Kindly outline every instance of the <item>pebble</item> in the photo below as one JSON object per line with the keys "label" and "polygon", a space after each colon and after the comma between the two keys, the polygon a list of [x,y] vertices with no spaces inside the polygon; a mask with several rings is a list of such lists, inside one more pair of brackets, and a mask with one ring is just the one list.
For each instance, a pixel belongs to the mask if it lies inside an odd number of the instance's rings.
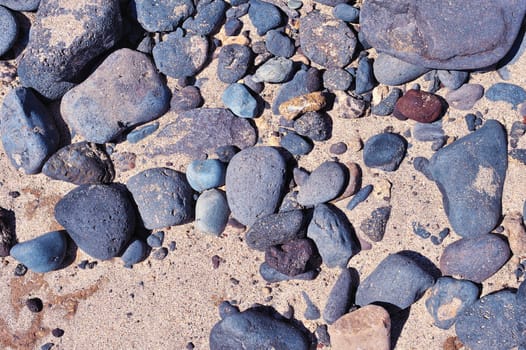
{"label": "pebble", "polygon": [[353,119],[363,117],[368,104],[363,98],[354,97],[342,92],[336,91],[336,99],[337,105],[341,107],[340,114],[339,112],[338,117],[346,119]]}
{"label": "pebble", "polygon": [[218,159],[208,159],[206,160],[193,160],[188,166],[186,172],[186,178],[190,186],[197,192],[202,192],[205,190],[217,187],[223,186],[225,182],[226,169],[226,165]]}
{"label": "pebble", "polygon": [[235,7],[231,7],[226,11],[226,15],[227,19],[238,18],[245,16],[248,12],[250,5],[247,0],[244,3],[236,5],[231,2],[230,0],[230,4]]}
{"label": "pebble", "polygon": [[522,163],[522,164],[526,164],[526,149],[514,149],[509,152],[509,156],[514,159]]}
{"label": "pebble", "polygon": [[126,135],[126,140],[131,143],[137,143],[155,132],[159,127],[159,122],[154,122],[154,123],[146,125],[132,131]]}
{"label": "pebble", "polygon": [[501,225],[504,226],[504,234],[508,237],[508,241],[513,255],[521,259],[526,258],[526,230],[523,224],[523,218],[520,212],[513,212],[506,215]]}
{"label": "pebble", "polygon": [[330,90],[338,90],[345,91],[349,89],[353,81],[353,77],[347,70],[340,68],[328,68],[323,74],[323,83],[325,87]]}
{"label": "pebble", "polygon": [[265,254],[265,261],[269,266],[277,271],[290,277],[302,274],[312,269],[313,261],[317,257],[315,245],[310,239],[293,239],[279,246],[272,246],[266,249]]}
{"label": "pebble", "polygon": [[269,30],[265,37],[265,41],[266,47],[269,52],[275,56],[289,58],[293,56],[295,52],[295,48],[293,40],[285,34],[280,31],[276,30]]}
{"label": "pebble", "polygon": [[341,20],[346,22],[357,23],[359,19],[360,12],[359,8],[354,7],[346,3],[340,3],[334,7],[332,12],[334,17]]}
{"label": "pebble", "polygon": [[154,250],[152,254],[152,258],[156,260],[164,260],[168,254],[168,249],[165,247],[161,247],[161,248]]}
{"label": "pebble", "polygon": [[197,13],[192,17],[187,18],[182,25],[183,28],[190,32],[205,36],[212,34],[218,31],[225,18],[225,13],[229,4],[222,0],[215,0],[213,1],[205,1],[197,3]]}
{"label": "pebble", "polygon": [[304,212],[301,210],[291,210],[269,215],[262,217],[255,221],[245,235],[245,243],[251,248],[261,251],[265,251],[272,246],[280,245],[292,240],[303,238],[305,237],[305,227],[306,221]]}
{"label": "pebble", "polygon": [[324,113],[316,112],[307,112],[298,118],[294,120],[294,129],[298,134],[309,138],[314,141],[323,141],[327,140],[331,137],[332,127],[332,121],[329,115]]}
{"label": "pebble", "polygon": [[357,40],[355,35],[345,22],[328,16],[318,11],[313,11],[300,18],[300,26],[301,30],[299,35],[300,45],[303,52],[310,60],[318,64],[327,68],[344,67],[350,63],[356,47]]}
{"label": "pebble", "polygon": [[17,277],[19,277],[23,276],[27,273],[28,269],[27,268],[24,264],[18,263],[14,271],[14,275]]}
{"label": "pebble", "polygon": [[67,231],[69,235],[80,249],[95,259],[106,260],[119,255],[130,239],[135,230],[136,212],[129,193],[120,185],[115,184],[109,185],[97,184],[93,185],[81,185],[68,193],[55,205],[55,218]]}
{"label": "pebble", "polygon": [[200,107],[204,102],[199,89],[197,87],[189,85],[179,90],[173,91],[170,103],[170,110],[177,112],[182,112]]}
{"label": "pebble", "polygon": [[360,227],[361,231],[370,239],[375,242],[379,242],[383,239],[385,232],[388,219],[389,221],[391,210],[391,206],[387,206],[385,207],[381,207],[376,209],[371,213],[370,217],[365,219],[361,221]]}
{"label": "pebble", "polygon": [[301,155],[305,155],[311,152],[314,147],[311,141],[293,132],[289,132],[280,139],[280,145],[289,152],[293,155],[297,156]]}
{"label": "pebble", "polygon": [[312,280],[316,278],[319,272],[318,270],[311,270],[301,274],[291,277],[280,272],[271,267],[265,262],[260,265],[259,271],[261,276],[266,282],[270,283],[274,283],[283,281],[294,280]]}
{"label": "pebble", "polygon": [[[353,210],[357,205],[366,200],[372,191],[373,190],[373,186],[371,185],[367,185],[359,190],[349,202],[346,207],[349,210]],[[374,211],[372,215],[373,217],[374,215]],[[385,227],[384,230],[385,232]]]}
{"label": "pebble", "polygon": [[405,84],[412,81],[421,76],[429,71],[429,69],[418,65],[412,64],[385,53],[384,52],[380,52],[373,64],[374,75],[377,81],[385,85],[393,86]]}
{"label": "pebble", "polygon": [[304,206],[316,206],[314,205],[325,203],[337,197],[343,192],[348,182],[348,178],[347,169],[340,163],[332,161],[326,161],[317,167],[310,175],[299,191],[297,199],[298,203]]}
{"label": "pebble", "polygon": [[156,44],[152,52],[155,63],[159,71],[168,76],[176,79],[195,75],[202,69],[208,58],[209,47],[208,40],[204,36],[189,34],[182,36],[179,31],[168,33],[163,41]]}
{"label": "pebble", "polygon": [[267,83],[281,83],[289,80],[293,72],[293,62],[289,59],[282,57],[276,57],[270,59],[258,68],[252,78],[256,83],[266,82]]}
{"label": "pebble", "polygon": [[395,134],[386,132],[370,137],[365,143],[363,153],[363,159],[366,166],[372,168],[377,168],[386,171],[395,171],[397,170],[405,155],[406,151],[406,141],[402,136]]}
{"label": "pebble", "polygon": [[347,0],[316,0],[314,1],[325,5],[328,6],[334,7],[338,5],[339,4],[343,3],[347,3],[349,1]]}
{"label": "pebble", "polygon": [[224,91],[222,95],[222,100],[225,106],[231,110],[236,116],[243,118],[253,118],[257,116],[258,112],[258,103],[255,97],[251,94],[249,90],[245,85],[237,83],[233,83],[227,87]]}
{"label": "pebble", "polygon": [[386,116],[390,115],[394,112],[396,103],[403,94],[402,90],[398,88],[392,88],[388,96],[383,99],[380,103],[371,107],[371,113],[375,115],[382,116]]}
{"label": "pebble", "polygon": [[131,268],[133,265],[138,263],[146,259],[150,250],[148,245],[143,241],[139,239],[134,239],[126,248],[122,254],[121,259],[123,262],[125,267]]}
{"label": "pebble", "polygon": [[437,151],[430,160],[428,168],[443,197],[444,208],[450,223],[456,233],[463,237],[472,237],[490,232],[497,224],[500,219],[502,209],[501,204],[502,192],[507,166],[507,156],[506,133],[502,125],[494,120],[488,120],[483,127],[472,133]]}
{"label": "pebble", "polygon": [[151,55],[153,48],[155,44],[155,40],[150,36],[146,35],[139,43],[136,47],[136,51],[146,54]]}
{"label": "pebble", "polygon": [[503,101],[512,104],[512,109],[517,111],[517,107],[526,100],[526,90],[519,86],[513,84],[505,83],[497,83],[493,85],[486,91],[485,96],[488,100],[493,101]]}
{"label": "pebble", "polygon": [[149,246],[153,248],[158,248],[162,246],[164,239],[164,231],[158,231],[151,234],[147,237],[146,242],[148,245]]}
{"label": "pebble", "polygon": [[227,224],[230,211],[227,201],[226,196],[224,192],[216,189],[212,189],[202,192],[198,199],[197,198],[195,213],[195,226],[198,231],[201,232],[218,236],[223,232]]}
{"label": "pebble", "polygon": [[54,231],[39,236],[30,240],[15,244],[10,251],[10,255],[19,262],[23,264],[33,272],[43,273],[55,270],[60,268],[66,254],[67,246],[66,231]]}
{"label": "pebble", "polygon": [[[37,17],[31,27],[31,34],[24,53],[20,58],[17,70],[22,86],[31,87],[47,99],[55,100],[63,96],[65,92],[75,85],[74,81],[80,81],[85,78],[87,67],[96,58],[114,46],[120,37],[121,31],[121,19],[119,2],[102,0],[81,0],[77,1],[63,0],[43,1],[39,7]],[[63,30],[66,23],[68,30]]]}
{"label": "pebble", "polygon": [[302,1],[296,0],[288,0],[287,2],[287,6],[291,9],[296,10],[300,9],[303,5]]}
{"label": "pebble", "polygon": [[495,234],[482,234],[472,238],[464,238],[452,243],[445,248],[440,259],[440,269],[446,275],[451,275],[460,276],[460,278],[470,280],[477,283],[480,283],[495,274],[507,261],[511,255],[510,248],[505,240]]}
{"label": "pebble", "polygon": [[228,18],[224,26],[225,34],[228,36],[236,36],[240,34],[241,30],[243,27],[243,22],[241,21],[237,18]]}
{"label": "pebble", "polygon": [[29,310],[34,313],[38,313],[42,311],[43,309],[43,303],[41,299],[36,297],[35,298],[31,298],[26,300],[26,305]]}
{"label": "pebble", "polygon": [[55,344],[50,342],[43,344],[40,348],[40,350],[51,350],[52,348]]}
{"label": "pebble", "polygon": [[383,259],[375,269],[358,287],[356,295],[356,304],[362,306],[377,302],[383,303],[387,303],[402,310],[408,308],[422,296],[426,290],[432,286],[434,282],[434,278],[425,270],[419,264],[420,260],[413,259],[403,252],[392,254]]}
{"label": "pebble", "polygon": [[12,47],[15,43],[17,38],[18,32],[18,25],[16,19],[13,15],[10,10],[0,5],[0,56],[1,56],[8,52]]}
{"label": "pebble", "polygon": [[435,284],[430,290],[430,294],[425,303],[427,309],[434,320],[434,325],[442,329],[449,329],[455,323],[457,316],[463,312],[466,308],[477,300],[480,293],[479,287],[473,282],[465,280],[459,280],[446,276],[438,278]]}
{"label": "pebble", "polygon": [[250,7],[248,12],[250,20],[253,25],[257,30],[257,34],[261,36],[265,35],[269,30],[279,27],[283,22],[283,16],[281,10],[277,7],[267,2],[258,0],[250,0]]}
{"label": "pebble", "polygon": [[228,163],[232,159],[234,155],[240,151],[239,148],[233,145],[224,145],[226,146],[221,146],[216,149],[215,153],[220,161],[224,163]]}
{"label": "pebble", "polygon": [[202,159],[206,158],[207,154],[213,154],[217,148],[221,146],[232,145],[242,149],[252,146],[256,143],[256,132],[254,128],[246,119],[236,117],[232,112],[227,109],[217,108],[197,108],[185,112],[178,115],[176,121],[168,124],[158,133],[157,137],[164,138],[170,138],[170,145],[163,147],[151,147],[148,153],[153,154],[166,154],[166,155],[178,153],[185,154],[194,159]]}
{"label": "pebble", "polygon": [[69,127],[70,127],[87,141],[101,144],[113,140],[124,132],[137,125],[154,120],[164,114],[169,109],[170,93],[168,88],[148,56],[142,53],[128,49],[121,49],[108,56],[86,80],[66,93],[61,101],[61,113]]}
{"label": "pebble", "polygon": [[210,332],[209,345],[211,350],[232,349],[263,349],[271,347],[278,349],[309,350],[310,343],[305,334],[291,323],[276,318],[269,314],[261,312],[256,309],[249,309],[242,312],[235,312],[228,315],[214,326]]}
{"label": "pebble", "polygon": [[333,154],[340,155],[346,152],[347,150],[347,145],[343,142],[339,142],[332,144],[329,149],[329,152]]}
{"label": "pebble", "polygon": [[64,334],[65,333],[63,329],[58,328],[54,328],[51,333],[52,333],[53,336],[59,338],[63,336]]}
{"label": "pebble", "polygon": [[515,294],[507,290],[503,290],[495,293],[486,295],[467,307],[464,311],[457,316],[455,327],[457,336],[464,346],[468,347],[473,350],[504,349],[512,349],[519,345],[520,334],[517,326],[518,310],[515,309],[517,304]]}
{"label": "pebble", "polygon": [[352,295],[354,294],[359,282],[357,279],[357,274],[353,274],[351,269],[346,268],[341,270],[338,278],[334,284],[328,296],[323,313],[323,319],[330,325],[332,324],[342,316],[347,313],[352,304]]}
{"label": "pebble", "polygon": [[247,46],[236,44],[232,44],[222,47],[218,56],[217,73],[218,78],[223,82],[229,84],[236,82],[245,76],[253,60],[253,51]]}
{"label": "pebble", "polygon": [[469,72],[465,71],[445,70],[438,70],[437,73],[438,78],[443,85],[447,88],[451,90],[455,90],[461,87],[469,78]]}
{"label": "pebble", "polygon": [[366,56],[362,56],[358,62],[358,66],[356,71],[355,84],[355,93],[359,95],[364,94],[372,90],[376,84],[376,81],[373,72],[373,60]]}
{"label": "pebble", "polygon": [[456,90],[450,91],[444,96],[448,104],[453,108],[459,110],[470,110],[475,104],[484,94],[484,86],[477,84],[465,84]]}
{"label": "pebble", "polygon": [[109,156],[106,152],[103,146],[97,144],[85,142],[74,143],[66,146],[60,149],[47,160],[42,169],[43,174],[53,179],[69,182],[77,185],[95,183],[109,183],[113,181],[115,176],[115,172],[113,164]]}
{"label": "pebble", "polygon": [[318,91],[322,89],[322,83],[320,71],[315,68],[310,68],[307,70],[298,70],[291,81],[282,85],[277,92],[272,105],[272,112],[276,115],[280,114],[279,108],[281,104],[293,98],[313,92]]}
{"label": "pebble", "polygon": [[293,169],[293,179],[297,186],[303,186],[310,175],[310,173],[306,170],[303,168],[299,168],[297,167]]}
{"label": "pebble", "polygon": [[326,347],[331,346],[329,332],[328,334],[328,329],[327,325],[317,325],[315,332],[315,336],[317,337],[318,343]]}
{"label": "pebble", "polygon": [[388,312],[380,306],[374,305],[367,305],[359,309],[343,316],[328,328],[331,339],[331,344],[334,349],[359,350],[365,349],[386,350],[391,349],[391,320]]}
{"label": "pebble", "polygon": [[12,10],[17,11],[34,11],[38,9],[40,2],[40,0],[0,0],[0,5],[4,6]]}
{"label": "pebble", "polygon": [[[490,66],[501,60],[510,49],[518,34],[526,9],[526,4],[521,2],[511,4],[506,1],[484,1],[472,0],[451,4],[444,11],[444,3],[440,1],[425,4],[417,0],[397,0],[386,3],[380,0],[365,2],[361,8],[360,19],[360,31],[363,31],[368,43],[378,51],[393,55],[408,62],[431,68],[451,70],[474,70]],[[419,31],[425,27],[425,35]]]}
{"label": "pebble", "polygon": [[431,235],[431,233],[421,224],[417,222],[412,222],[412,225],[413,233],[422,238],[425,239],[429,238]]}
{"label": "pebble", "polygon": [[257,219],[275,212],[279,206],[283,191],[285,187],[285,181],[284,176],[286,172],[286,164],[284,159],[276,149],[266,146],[248,148],[241,151],[234,156],[227,167],[226,180],[226,193],[229,206],[232,212],[232,216],[244,225],[251,226]]}
{"label": "pebble", "polygon": [[288,120],[292,120],[305,113],[318,111],[325,107],[326,101],[325,95],[321,92],[312,92],[304,95],[297,96],[285,101],[279,105],[279,114]]}
{"label": "pebble", "polygon": [[144,227],[151,230],[187,223],[194,219],[194,202],[192,189],[188,183],[185,174],[168,168],[150,168],[139,173],[131,177],[127,182],[127,186],[133,197],[138,209]]}
{"label": "pebble", "polygon": [[360,246],[355,240],[353,230],[347,218],[344,214],[334,207],[324,204],[320,204],[315,207],[312,219],[307,228],[307,236],[314,241],[325,265],[330,268],[337,267],[345,268],[350,258],[360,250]]}
{"label": "pebble", "polygon": [[306,306],[306,308],[304,314],[305,319],[310,320],[316,320],[320,318],[320,311],[317,306],[313,303],[307,294],[303,290],[302,292],[302,296],[305,302]]}
{"label": "pebble", "polygon": [[397,118],[401,120],[411,119],[421,123],[432,123],[441,117],[443,113],[442,101],[438,95],[419,90],[415,90],[411,89],[404,94],[396,103],[393,115]]}
{"label": "pebble", "polygon": [[30,89],[19,87],[9,91],[4,98],[0,112],[0,130],[3,147],[10,161],[14,168],[23,170],[27,174],[35,174],[40,172],[44,162],[58,149],[59,134],[52,116],[44,105]]}
{"label": "pebble", "polygon": [[194,13],[195,9],[194,4],[192,0],[167,0],[154,2],[143,0],[133,0],[131,3],[132,13],[136,13],[136,19],[147,32],[170,32],[175,30],[183,21]]}
{"label": "pebble", "polygon": [[435,245],[440,245],[443,241],[449,234],[450,232],[449,228],[445,228],[439,232],[438,236],[431,236],[430,241]]}

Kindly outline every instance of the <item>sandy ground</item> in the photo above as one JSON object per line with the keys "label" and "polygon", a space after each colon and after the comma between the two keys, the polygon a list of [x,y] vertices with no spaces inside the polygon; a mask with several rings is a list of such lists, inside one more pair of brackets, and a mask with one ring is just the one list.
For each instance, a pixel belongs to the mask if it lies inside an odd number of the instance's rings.
{"label": "sandy ground", "polygon": [[[217,306],[222,300],[236,301],[242,310],[256,303],[273,306],[282,313],[292,306],[296,316],[312,332],[323,320],[308,321],[302,316],[306,306],[300,292],[305,291],[316,305],[323,311],[327,296],[338,275],[338,269],[322,268],[320,275],[313,281],[293,281],[268,284],[259,276],[258,268],[264,257],[262,253],[249,250],[243,240],[243,234],[229,227],[219,238],[200,234],[190,224],[166,229],[165,247],[174,240],[178,248],[161,261],[150,258],[131,269],[124,268],[120,259],[100,262],[92,269],[83,270],[77,267],[78,262],[91,258],[78,249],[74,262],[64,269],[42,275],[30,272],[19,278],[12,274],[17,263],[11,258],[0,259],[0,349],[36,349],[46,342],[56,343],[54,349],[184,349],[189,341],[198,349],[207,349],[209,329],[219,320]],[[441,196],[436,185],[412,168],[412,160],[418,156],[431,157],[431,144],[409,139],[410,147],[398,171],[389,174],[363,166],[362,153],[350,150],[338,157],[340,161],[352,161],[361,165],[363,172],[363,184],[374,184],[375,190],[368,200],[352,211],[343,210],[360,235],[359,223],[384,202],[384,197],[390,196],[392,211],[384,239],[351,259],[349,266],[355,268],[363,279],[390,253],[408,249],[421,253],[437,265],[443,248],[460,237],[453,233],[438,247],[412,233],[412,221],[423,223],[435,235],[449,225],[442,206]],[[42,175],[26,176],[14,170],[2,149],[0,155],[0,206],[15,211],[18,240],[23,241],[60,227],[53,217],[54,204],[74,186],[51,180]],[[330,114],[334,121],[333,136],[329,141],[317,143],[313,152],[299,160],[299,164],[309,170],[331,157],[328,146],[339,141],[348,142],[357,136],[364,140],[388,127],[399,133],[412,129],[415,123],[411,121],[400,121],[392,117],[367,117],[352,120],[339,118],[337,106]],[[453,329],[446,331],[436,328],[424,305],[426,295],[413,305],[402,329],[399,321],[393,332],[399,333],[394,349],[442,349],[445,340],[455,335]],[[125,142],[116,146],[116,153],[133,152],[137,154],[136,167],[127,171],[118,171],[116,181],[125,183],[130,176],[150,167],[163,166],[169,161],[175,169],[184,170],[189,160],[182,157],[147,157],[144,152],[149,143],[163,141],[151,136],[135,145]],[[503,214],[521,210],[526,196],[526,174],[524,165],[510,159],[503,196]],[[485,119],[498,119],[509,129],[514,121],[523,119],[509,104],[491,102],[483,98],[472,109],[483,113]],[[223,107],[219,95],[225,86],[215,78],[216,65],[213,61],[198,77],[207,79],[202,88],[206,107]],[[499,272],[483,284],[483,294],[507,287],[516,288],[518,284],[513,273],[517,261],[514,256]],[[467,112],[451,110],[443,117],[443,126],[448,136],[460,137],[468,133],[463,117]],[[269,141],[272,130],[277,130],[277,120],[267,108],[257,122],[261,136]],[[526,87],[526,56],[510,68],[511,82]],[[501,80],[495,71],[471,76],[471,81],[488,87]],[[45,304],[43,312],[33,315],[24,305],[26,298],[35,296],[42,298]],[[0,96],[17,83],[2,76]],[[276,87],[268,85],[261,96],[270,103]],[[66,331],[62,338],[54,338],[50,332],[56,326]],[[224,260],[217,269],[213,268],[211,258],[216,254]],[[161,128],[176,116],[166,115],[160,119]],[[526,148],[526,136],[519,141],[519,148]],[[7,195],[11,191],[20,191],[18,199]],[[343,209],[348,200],[338,203]],[[421,80],[425,89],[428,83]]]}

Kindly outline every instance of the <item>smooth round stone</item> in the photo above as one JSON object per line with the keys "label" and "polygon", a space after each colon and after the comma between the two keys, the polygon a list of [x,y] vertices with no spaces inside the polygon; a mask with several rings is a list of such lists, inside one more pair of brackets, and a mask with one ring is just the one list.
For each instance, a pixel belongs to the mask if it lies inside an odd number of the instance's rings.
{"label": "smooth round stone", "polygon": [[348,180],[348,175],[345,168],[340,163],[332,161],[326,161],[316,168],[310,175],[299,191],[297,199],[300,204],[304,206],[315,206],[315,205],[327,202],[337,197],[346,187]]}
{"label": "smooth round stone", "polygon": [[439,278],[431,289],[430,295],[425,304],[428,311],[434,319],[434,324],[441,329],[448,329],[456,322],[456,317],[460,314],[470,305],[477,300],[480,293],[479,287],[473,282],[465,280],[458,280],[447,276]]}
{"label": "smooth round stone", "polygon": [[293,61],[283,57],[278,57],[270,59],[258,68],[253,76],[253,80],[256,82],[281,83],[289,79],[293,71]]}
{"label": "smooth round stone", "polygon": [[126,267],[131,267],[131,266],[140,262],[146,259],[150,250],[148,245],[144,241],[136,239],[130,243],[121,256],[121,259]]}
{"label": "smooth round stone", "polygon": [[412,64],[399,59],[393,56],[380,52],[373,64],[374,75],[377,81],[383,84],[393,86],[404,84],[414,80],[429,71],[429,69],[424,67]]}
{"label": "smooth round stone", "polygon": [[469,78],[469,72],[464,71],[444,70],[438,70],[437,75],[441,83],[448,89],[455,90],[461,87]]}
{"label": "smooth round stone", "polygon": [[453,108],[459,110],[470,110],[474,106],[477,101],[483,97],[484,93],[484,86],[477,84],[465,84],[456,90],[450,91],[446,94],[445,98],[449,105]]}
{"label": "smooth round stone", "polygon": [[40,0],[0,0],[0,5],[4,6],[12,10],[17,11],[34,11],[38,9],[40,2]]}
{"label": "smooth round stone", "polygon": [[442,102],[438,96],[424,91],[411,89],[405,93],[402,97],[397,100],[393,114],[397,118],[401,120],[411,119],[421,123],[432,123],[442,116],[443,109]]}
{"label": "smooth round stone", "polygon": [[204,102],[199,89],[196,87],[190,85],[183,88],[172,93],[172,97],[170,103],[170,110],[177,112],[181,112],[197,108],[201,106]]}
{"label": "smooth round stone", "polygon": [[228,4],[222,0],[215,0],[213,1],[205,1],[197,3],[197,13],[192,17],[187,18],[184,22],[182,26],[185,30],[205,36],[209,35],[218,31],[225,18],[225,14]]}
{"label": "smooth round stone", "polygon": [[206,160],[195,160],[190,163],[187,168],[186,175],[187,180],[190,185],[195,191],[199,192],[216,187],[223,186],[225,182],[226,166],[223,162],[215,159],[208,159]]}
{"label": "smooth round stone", "polygon": [[243,118],[253,118],[257,116],[258,112],[258,105],[257,101],[244,84],[235,83],[228,86],[224,91],[222,95],[222,100],[226,107],[230,109],[236,116]]}
{"label": "smooth round stone", "polygon": [[174,31],[176,27],[180,24],[194,12],[195,8],[192,0],[162,0],[158,1],[144,0],[132,0],[131,5],[132,9],[135,11],[137,20],[146,31],[151,32],[169,32]]}
{"label": "smooth round stone", "polygon": [[192,189],[188,183],[184,174],[169,168],[150,168],[135,175],[128,180],[127,186],[132,194],[138,209],[145,228],[150,229],[158,229],[171,226],[184,224],[192,220],[194,216],[194,202]]}
{"label": "smooth round stone", "polygon": [[287,5],[290,9],[294,10],[298,10],[299,9],[303,6],[303,2],[299,0],[289,0],[287,1]]}
{"label": "smooth round stone", "polygon": [[468,238],[461,239],[449,245],[445,248],[440,260],[440,268],[443,273],[447,275],[452,275],[478,283],[482,282],[493,275],[504,265],[511,255],[510,249],[506,241],[496,234],[483,234],[476,237],[467,239]]}
{"label": "smooth round stone", "polygon": [[275,56],[288,58],[294,55],[295,51],[295,48],[293,40],[285,34],[277,30],[271,30],[266,33],[265,39],[265,44],[268,51]]}
{"label": "smooth round stone", "polygon": [[326,70],[323,74],[323,82],[325,87],[330,90],[339,90],[343,91],[348,90],[351,85],[353,78],[351,74],[347,70],[339,68],[331,68]]}
{"label": "smooth round stone", "polygon": [[399,135],[391,133],[382,133],[369,138],[365,143],[363,153],[364,164],[369,167],[376,168],[386,171],[394,171],[397,169],[405,155],[406,149],[406,142],[404,138]]}
{"label": "smooth round stone", "polygon": [[311,152],[314,146],[312,142],[293,132],[289,132],[282,137],[279,144],[293,155],[305,155]]}
{"label": "smooth round stone", "polygon": [[518,106],[526,100],[526,90],[521,87],[517,85],[506,83],[497,83],[493,85],[486,91],[485,96],[488,100],[493,101],[503,101],[512,104],[512,109],[516,110]]}
{"label": "smooth round stone", "polygon": [[280,245],[292,240],[305,237],[305,216],[302,210],[289,210],[291,211],[280,212],[259,218],[250,228],[245,235],[245,242],[250,248],[261,251],[265,251],[272,246]]}
{"label": "smooth round stone", "polygon": [[324,141],[329,139],[331,135],[332,129],[332,121],[328,115],[324,113],[314,112],[308,112],[297,118],[294,122],[294,129],[298,134],[309,138],[314,141]]}
{"label": "smooth round stone", "polygon": [[195,221],[196,229],[200,232],[215,235],[220,235],[224,230],[227,224],[230,211],[225,194],[224,192],[216,189],[212,189],[203,192],[196,201],[196,216]]}
{"label": "smooth round stone", "polygon": [[122,185],[81,185],[68,193],[55,205],[55,218],[66,230],[78,247],[95,259],[106,260],[119,255],[134,233],[136,225],[136,212],[129,193]]}
{"label": "smooth round stone", "polygon": [[153,248],[161,248],[164,240],[164,231],[158,231],[149,235],[146,240],[147,245]]}
{"label": "smooth round stone", "polygon": [[250,6],[248,14],[251,22],[257,30],[258,36],[263,36],[270,30],[280,26],[283,21],[282,13],[279,8],[267,2],[258,0],[250,0]]}
{"label": "smooth round stone", "polygon": [[232,45],[227,45],[221,48],[218,58],[217,73],[219,80],[225,83],[234,83],[245,76],[249,67],[252,63],[253,53],[251,49],[247,46],[236,44],[230,44]]}
{"label": "smooth round stone", "polygon": [[241,21],[237,18],[229,18],[225,23],[224,27],[226,36],[236,36],[240,33],[242,28],[243,28],[243,22]]}
{"label": "smooth round stone", "polygon": [[340,155],[346,152],[348,148],[347,149],[347,145],[343,142],[339,142],[331,145],[329,149],[329,152],[333,154]]}
{"label": "smooth round stone", "polygon": [[337,5],[333,8],[333,12],[334,17],[343,21],[355,23],[357,23],[359,18],[360,12],[359,8],[354,7],[346,3],[342,3]]}
{"label": "smooth round stone", "polygon": [[361,95],[372,90],[376,84],[376,81],[373,72],[373,60],[366,56],[362,56],[358,62],[358,66],[356,71],[355,84],[355,94]]}
{"label": "smooth round stone", "polygon": [[347,313],[352,304],[351,296],[357,288],[359,281],[353,278],[352,270],[346,268],[341,270],[341,272],[338,278],[334,284],[329,294],[323,313],[323,319],[330,325]]}
{"label": "smooth round stone", "polygon": [[43,273],[51,271],[60,268],[66,254],[67,246],[66,231],[54,231],[42,235],[30,240],[19,243],[13,246],[10,251],[11,256],[18,261],[34,272]]}
{"label": "smooth round stone", "polygon": [[6,8],[0,5],[0,56],[4,55],[14,44],[16,40],[18,32],[18,25],[15,18],[11,12]]}
{"label": "smooth round stone", "polygon": [[285,185],[286,165],[285,160],[277,150],[271,147],[264,146],[248,148],[241,151],[234,156],[227,167],[226,180],[226,193],[229,206],[232,212],[232,216],[244,225],[251,226],[257,219],[275,212],[280,203]]}

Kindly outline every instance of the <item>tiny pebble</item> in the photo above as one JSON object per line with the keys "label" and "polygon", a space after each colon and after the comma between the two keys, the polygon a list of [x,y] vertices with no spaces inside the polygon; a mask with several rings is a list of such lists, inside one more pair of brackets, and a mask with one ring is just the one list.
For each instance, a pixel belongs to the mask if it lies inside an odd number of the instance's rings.
{"label": "tiny pebble", "polygon": [[55,337],[59,338],[63,336],[65,332],[63,331],[65,330],[58,328],[56,328],[52,330],[52,335]]}
{"label": "tiny pebble", "polygon": [[31,298],[26,300],[26,305],[29,310],[34,313],[37,313],[42,311],[43,309],[43,303],[41,299],[39,298]]}
{"label": "tiny pebble", "polygon": [[27,273],[28,269],[24,264],[18,263],[14,271],[14,275],[18,277],[24,276]]}
{"label": "tiny pebble", "polygon": [[307,294],[303,291],[302,292],[302,297],[304,298],[306,305],[306,309],[304,313],[304,317],[308,320],[315,320],[320,318],[320,311],[318,307],[313,303]]}
{"label": "tiny pebble", "polygon": [[152,257],[157,260],[162,260],[166,257],[168,253],[168,249],[165,247],[161,247],[161,248],[156,250],[152,253]]}
{"label": "tiny pebble", "polygon": [[153,233],[147,237],[146,242],[150,247],[155,248],[161,247],[163,243],[164,237],[164,231],[159,231]]}
{"label": "tiny pebble", "polygon": [[7,194],[12,198],[17,198],[21,195],[20,192],[16,191],[11,191]]}
{"label": "tiny pebble", "polygon": [[169,251],[175,251],[176,249],[176,243],[175,241],[171,241],[169,244]]}
{"label": "tiny pebble", "polygon": [[148,136],[155,132],[159,127],[159,122],[155,122],[155,123],[147,125],[132,131],[126,136],[127,141],[131,143],[137,143]]}
{"label": "tiny pebble", "polygon": [[417,222],[414,222],[412,223],[413,233],[424,239],[426,239],[430,237],[431,235],[431,233],[424,228],[421,224]]}
{"label": "tiny pebble", "polygon": [[49,342],[45,344],[40,347],[40,350],[48,350],[52,349],[52,347],[56,344]]}
{"label": "tiny pebble", "polygon": [[349,202],[346,208],[350,210],[354,209],[357,205],[366,200],[372,191],[373,190],[373,186],[371,185],[367,185],[358,191],[354,196]]}
{"label": "tiny pebble", "polygon": [[357,8],[345,3],[340,3],[333,8],[333,13],[334,17],[347,22],[351,22],[353,23],[358,21],[360,13],[360,10]]}
{"label": "tiny pebble", "polygon": [[346,152],[347,150],[347,145],[343,142],[338,142],[336,143],[331,145],[329,149],[329,152],[333,154],[340,155]]}
{"label": "tiny pebble", "polygon": [[330,340],[330,338],[327,325],[323,324],[324,325],[318,325],[315,331],[315,334],[317,338],[319,344],[321,344],[324,346],[329,346],[331,345]]}
{"label": "tiny pebble", "polygon": [[295,10],[297,10],[301,8],[303,5],[302,1],[296,0],[289,0],[287,1],[287,5],[290,9]]}

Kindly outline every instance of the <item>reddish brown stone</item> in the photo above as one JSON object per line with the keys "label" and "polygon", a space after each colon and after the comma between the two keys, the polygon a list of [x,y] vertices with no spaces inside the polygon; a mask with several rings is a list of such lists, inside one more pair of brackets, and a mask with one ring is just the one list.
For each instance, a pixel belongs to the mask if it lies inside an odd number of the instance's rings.
{"label": "reddish brown stone", "polygon": [[265,260],[268,265],[280,272],[289,276],[295,276],[307,271],[309,263],[315,254],[315,249],[312,242],[308,239],[297,239],[288,242],[280,246],[273,246],[267,249],[265,253]]}
{"label": "reddish brown stone", "polygon": [[413,89],[408,91],[397,101],[393,114],[395,117],[401,120],[411,119],[423,123],[430,123],[435,121],[441,117],[443,108],[440,97],[434,94],[423,91]]}

